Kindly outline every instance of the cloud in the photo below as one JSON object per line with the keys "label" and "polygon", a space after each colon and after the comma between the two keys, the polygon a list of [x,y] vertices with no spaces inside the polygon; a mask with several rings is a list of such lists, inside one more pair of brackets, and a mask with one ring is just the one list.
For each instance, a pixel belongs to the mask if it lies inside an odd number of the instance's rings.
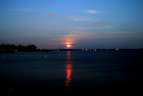
{"label": "cloud", "polygon": [[53,17],[57,15],[56,14],[52,12],[49,12],[48,15],[49,17]]}
{"label": "cloud", "polygon": [[89,14],[94,15],[101,13],[103,12],[99,11],[98,11],[94,9],[91,9],[84,11]]}
{"label": "cloud", "polygon": [[76,25],[75,29],[80,30],[90,30],[99,29],[97,30],[101,29],[100,30],[113,28],[113,25],[108,22],[98,21],[99,22],[88,23],[83,25],[77,26]]}
{"label": "cloud", "polygon": [[106,22],[100,22],[102,21],[93,23],[94,26],[99,29],[103,29],[112,28],[113,27],[110,23]]}
{"label": "cloud", "polygon": [[105,32],[101,31],[103,32],[99,31],[101,32],[83,32],[81,33],[82,35],[80,39],[80,40],[84,40],[82,41],[85,45],[85,41],[88,45],[89,42],[89,45],[91,41],[95,41],[96,44],[106,45],[106,47],[109,46],[107,47],[111,46],[110,47],[116,46],[117,48],[117,46],[122,47],[129,47],[129,46],[133,48],[134,47],[140,46],[141,44],[142,36],[141,38],[142,34],[140,31],[139,33],[133,32],[124,32],[126,31],[122,32],[117,31],[115,32]]}
{"label": "cloud", "polygon": [[108,29],[112,28],[112,25],[106,25],[102,26],[84,26],[86,27],[83,26],[75,28],[78,30],[90,30],[99,29],[97,30],[101,29],[99,30]]}
{"label": "cloud", "polygon": [[31,8],[19,8],[14,11],[26,13],[33,12],[35,11]]}
{"label": "cloud", "polygon": [[91,19],[81,16],[67,16],[67,19],[77,22],[80,21],[87,21]]}

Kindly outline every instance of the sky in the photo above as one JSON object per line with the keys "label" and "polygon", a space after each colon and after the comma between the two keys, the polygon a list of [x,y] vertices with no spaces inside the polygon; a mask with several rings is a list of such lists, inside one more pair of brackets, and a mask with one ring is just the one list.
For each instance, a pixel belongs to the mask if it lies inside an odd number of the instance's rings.
{"label": "sky", "polygon": [[65,48],[65,45],[70,44],[74,48],[143,48],[143,11],[142,13],[143,5],[143,0],[0,0],[0,43],[21,44],[34,44],[41,48]]}

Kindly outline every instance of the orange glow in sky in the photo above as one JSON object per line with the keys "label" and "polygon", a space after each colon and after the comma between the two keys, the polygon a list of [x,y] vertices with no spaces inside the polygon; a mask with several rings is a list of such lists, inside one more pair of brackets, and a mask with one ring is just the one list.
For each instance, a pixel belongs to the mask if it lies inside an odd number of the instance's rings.
{"label": "orange glow in sky", "polygon": [[73,34],[71,34],[67,35],[64,39],[64,46],[67,48],[72,48],[73,46],[74,40],[72,39],[74,39],[72,35]]}

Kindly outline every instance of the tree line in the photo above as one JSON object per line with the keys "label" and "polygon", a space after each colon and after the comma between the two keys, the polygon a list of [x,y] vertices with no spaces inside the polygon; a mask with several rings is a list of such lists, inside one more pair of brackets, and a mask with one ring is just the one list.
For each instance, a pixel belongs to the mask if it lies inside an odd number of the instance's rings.
{"label": "tree line", "polygon": [[37,51],[37,46],[33,44],[29,45],[22,45],[8,44],[0,44],[0,52],[30,52]]}

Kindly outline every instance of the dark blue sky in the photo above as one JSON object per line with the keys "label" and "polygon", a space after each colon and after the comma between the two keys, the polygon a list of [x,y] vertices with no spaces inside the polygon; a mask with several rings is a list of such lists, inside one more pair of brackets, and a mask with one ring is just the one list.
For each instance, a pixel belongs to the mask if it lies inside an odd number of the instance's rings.
{"label": "dark blue sky", "polygon": [[28,44],[36,44],[40,48],[63,48],[66,41],[70,40],[75,48],[81,48],[85,47],[90,48],[118,48],[116,47],[123,48],[139,48],[143,47],[143,11],[142,13],[143,5],[143,0],[0,0],[0,43]]}

